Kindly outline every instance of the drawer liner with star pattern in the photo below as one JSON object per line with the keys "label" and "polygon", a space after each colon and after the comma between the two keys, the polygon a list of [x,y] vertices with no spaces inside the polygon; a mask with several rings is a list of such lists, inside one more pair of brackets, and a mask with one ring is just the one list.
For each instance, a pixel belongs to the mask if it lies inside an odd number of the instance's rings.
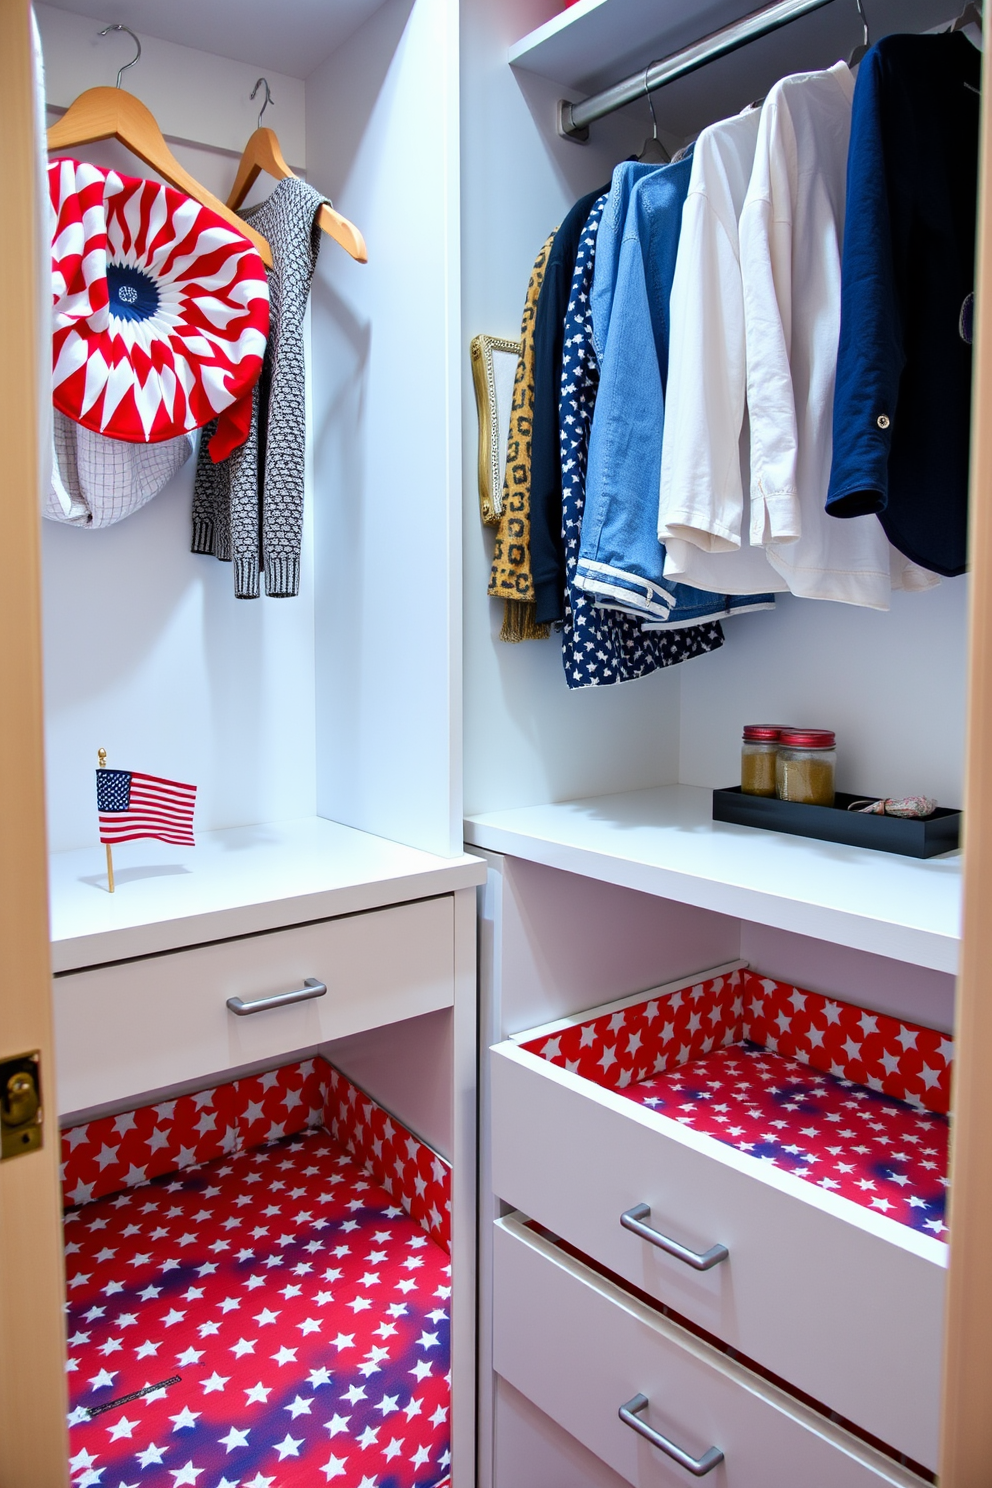
{"label": "drawer liner with star pattern", "polygon": [[521,1048],[728,1145],[916,1229],[943,1238],[946,1234],[948,1115],[954,1042],[942,1033],[740,969],[617,1009],[593,1012],[519,1041]]}
{"label": "drawer liner with star pattern", "polygon": [[448,1165],[335,1069],[317,1058],[124,1114],[101,1118],[65,1131],[66,1253],[71,1476],[74,1488],[139,1483],[145,1488],[298,1488],[326,1481],[343,1488],[441,1488],[450,1476]]}

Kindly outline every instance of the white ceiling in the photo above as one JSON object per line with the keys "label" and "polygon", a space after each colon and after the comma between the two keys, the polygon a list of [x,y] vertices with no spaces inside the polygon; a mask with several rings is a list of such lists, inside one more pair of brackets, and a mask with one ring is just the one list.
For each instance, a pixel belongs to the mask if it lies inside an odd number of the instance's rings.
{"label": "white ceiling", "polygon": [[305,78],[360,27],[384,0],[54,0],[58,8],[97,20],[102,26],[116,21],[130,26],[139,36],[143,34],[254,65],[265,66],[297,78]]}

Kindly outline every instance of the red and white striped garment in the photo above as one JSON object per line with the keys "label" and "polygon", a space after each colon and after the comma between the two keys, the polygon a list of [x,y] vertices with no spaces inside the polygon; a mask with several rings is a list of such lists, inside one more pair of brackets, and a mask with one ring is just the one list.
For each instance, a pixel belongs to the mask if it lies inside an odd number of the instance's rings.
{"label": "red and white striped garment", "polygon": [[195,845],[192,826],[197,787],[137,772],[101,768],[97,770],[97,798],[101,843],[110,844],[142,838],[153,838],[176,845]]}
{"label": "red and white striped garment", "polygon": [[62,413],[93,431],[133,443],[161,441],[194,431],[218,416],[239,419],[236,407],[259,379],[269,326],[269,290],[263,262],[249,240],[212,211],[168,186],[66,158],[49,163],[52,228],[54,403]]}

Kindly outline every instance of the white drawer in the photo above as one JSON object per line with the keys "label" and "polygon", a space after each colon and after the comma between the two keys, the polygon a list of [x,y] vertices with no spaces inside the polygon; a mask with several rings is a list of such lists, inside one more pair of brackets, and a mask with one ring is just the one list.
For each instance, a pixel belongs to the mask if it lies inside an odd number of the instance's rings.
{"label": "white drawer", "polygon": [[[526,1228],[519,1215],[496,1223],[494,1254],[494,1364],[496,1372],[636,1488],[685,1488],[692,1476],[619,1419],[618,1408],[640,1394],[648,1399],[643,1421],[698,1461],[713,1446],[725,1456],[705,1477],[716,1488],[880,1488],[884,1484],[921,1488],[923,1481],[655,1312]],[[817,1307],[813,1306],[808,1338],[815,1348]]]}
{"label": "white drawer", "polygon": [[[579,1077],[507,1042],[492,1049],[492,1161],[494,1193],[610,1270],[916,1462],[935,1469],[938,1444],[943,1299],[947,1248],[943,1243],[829,1193]],[[698,1272],[620,1225],[620,1215],[640,1204],[650,1206],[650,1226],[698,1252],[723,1243],[730,1255],[707,1272]]]}
{"label": "white drawer", "polygon": [[[85,1109],[287,1053],[451,1005],[454,993],[454,925],[452,896],[436,898],[71,974],[54,979],[54,1000],[58,1097],[61,1112]],[[301,987],[308,977],[326,983],[328,991],[319,998],[238,1017],[225,1006],[231,995],[250,1001]]]}

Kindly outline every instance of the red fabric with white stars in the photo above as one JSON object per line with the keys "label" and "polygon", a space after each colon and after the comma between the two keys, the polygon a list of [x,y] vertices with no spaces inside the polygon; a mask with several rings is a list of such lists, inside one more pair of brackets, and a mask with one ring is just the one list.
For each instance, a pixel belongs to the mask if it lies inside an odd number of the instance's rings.
{"label": "red fabric with white stars", "polygon": [[940,1033],[739,970],[525,1042],[525,1049],[754,1156],[909,1225],[940,1236],[946,1234],[947,1141],[953,1041]]}
{"label": "red fabric with white stars", "polygon": [[663,1114],[809,1181],[924,1232],[944,1236],[948,1127],[945,1116],[922,1110],[750,1044],[718,1050],[653,1080],[627,1088],[623,1093]]}
{"label": "red fabric with white stars", "polygon": [[376,1175],[377,1180],[410,1214],[438,1244],[450,1249],[450,1167],[424,1143],[415,1137],[332,1066],[327,1066],[326,1126],[339,1143]]}
{"label": "red fabric with white stars", "polygon": [[341,1146],[369,1168],[379,1183],[418,1221],[436,1242],[448,1249],[450,1234],[450,1170],[447,1163],[320,1057],[115,1116],[100,1117],[62,1133],[62,1180],[65,1205],[79,1204],[227,1154],[248,1150],[310,1127],[326,1126]]}
{"label": "red fabric with white stars", "polygon": [[798,1058],[812,1067],[935,1112],[949,1112],[954,1040],[939,1032],[809,992],[749,972],[744,974],[744,1038],[782,1055]]}
{"label": "red fabric with white stars", "polygon": [[65,1205],[79,1204],[236,1151],[242,1151],[324,1122],[324,1092],[329,1068],[323,1060],[312,1059],[114,1116],[101,1117],[62,1132],[62,1180]]}
{"label": "red fabric with white stars", "polygon": [[[71,1467],[75,1488],[236,1488],[309,1488],[324,1482],[344,1488],[423,1488],[444,1482],[449,1470],[448,1306],[451,1274],[446,1255],[326,1132],[309,1130],[265,1148],[227,1158],[83,1205],[66,1214]],[[179,1374],[179,1382],[89,1418],[87,1409]]]}

